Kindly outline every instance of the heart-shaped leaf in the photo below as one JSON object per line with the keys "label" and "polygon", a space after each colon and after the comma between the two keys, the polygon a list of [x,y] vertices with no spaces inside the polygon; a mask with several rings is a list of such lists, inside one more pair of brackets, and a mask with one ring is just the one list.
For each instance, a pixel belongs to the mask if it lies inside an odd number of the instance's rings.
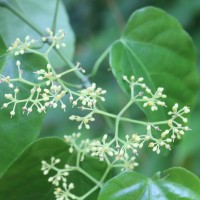
{"label": "heart-shaped leaf", "polygon": [[182,168],[172,168],[167,170],[163,174],[157,173],[153,178],[149,178],[135,172],[125,172],[110,180],[106,183],[100,192],[98,200],[130,200],[134,199],[147,200],[153,199],[160,200],[178,199],[179,200],[195,200],[200,199],[200,179],[190,172]]}
{"label": "heart-shaped leaf", "polygon": [[[0,147],[1,145],[0,152],[0,156],[1,160],[0,165],[0,175],[12,162],[23,150],[25,147],[38,137],[43,122],[44,114],[40,114],[36,112],[33,112],[27,116],[26,114],[23,114],[22,107],[20,105],[16,107],[15,112],[16,114],[11,118],[10,112],[11,112],[13,105],[6,108],[0,110]],[[40,68],[46,68],[47,62],[44,58],[35,54],[26,54],[19,58],[22,64],[23,76],[29,77],[28,81],[34,81],[33,72]],[[24,84],[20,83],[14,83],[14,88],[10,88],[8,87],[7,83],[1,83],[0,86],[1,93],[0,94],[0,107],[1,109],[3,104],[9,102],[3,95],[11,93],[12,94],[15,87],[19,87],[18,99],[27,98],[30,94],[30,87]],[[1,68],[0,73],[5,76],[9,76],[12,78],[18,77],[18,72],[14,60],[9,59],[4,68]]]}
{"label": "heart-shaped leaf", "polygon": [[[195,56],[192,41],[188,34],[183,29],[176,19],[158,8],[148,7],[136,11],[130,18],[120,39],[113,44],[110,54],[110,64],[114,75],[122,89],[127,93],[130,94],[130,90],[127,83],[122,80],[122,75],[127,75],[129,78],[132,74],[137,77],[144,77],[144,81],[153,92],[159,87],[164,87],[166,91],[164,91],[167,96],[166,102],[169,110],[174,103],[178,103],[182,106],[185,105],[193,107],[196,91],[197,93],[198,80],[197,71],[195,67]],[[144,110],[150,121],[151,120],[159,120],[161,117],[166,118],[168,110],[160,108],[154,116],[149,108]]]}
{"label": "heart-shaped leaf", "polygon": [[[49,162],[52,156],[61,159],[61,163],[58,164],[58,167],[63,168],[65,164],[74,165],[75,167],[76,161],[76,152],[69,153],[69,146],[62,140],[58,138],[43,138],[45,139],[40,139],[29,145],[25,150],[5,172],[0,179],[0,199],[19,200],[54,200],[55,198],[53,194],[54,188],[51,183],[48,182],[48,175],[44,176],[41,170],[41,161],[44,160]],[[77,172],[71,172],[67,179],[68,183],[73,182],[75,187],[71,192],[79,196],[84,194],[94,186],[94,183],[81,173]],[[91,157],[86,157],[84,161],[81,164],[81,168],[98,180],[106,169],[107,165],[103,162],[99,162],[99,160]],[[97,199],[98,191],[97,189],[95,194],[95,192],[86,199]]]}

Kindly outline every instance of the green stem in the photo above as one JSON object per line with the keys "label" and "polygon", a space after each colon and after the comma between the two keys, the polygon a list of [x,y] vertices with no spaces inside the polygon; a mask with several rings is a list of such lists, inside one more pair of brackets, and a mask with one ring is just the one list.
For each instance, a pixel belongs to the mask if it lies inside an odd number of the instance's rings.
{"label": "green stem", "polygon": [[36,84],[33,83],[26,80],[22,78],[14,78],[16,79],[11,79],[10,82],[21,82],[31,86],[35,86]]}
{"label": "green stem", "polygon": [[117,116],[115,126],[115,139],[118,139],[119,125],[119,123],[121,119],[121,117],[126,110],[134,103],[134,99],[131,99],[124,107],[119,113]]}
{"label": "green stem", "polygon": [[100,187],[97,185],[95,186],[81,197],[80,196],[79,200],[83,200],[91,194]]}
{"label": "green stem", "polygon": [[[149,122],[145,122],[137,120],[129,119],[131,118],[120,117],[121,122],[122,121],[129,122],[142,125],[147,126],[145,125],[149,124]],[[115,119],[117,118],[117,115],[110,113],[106,112],[96,109],[95,108],[94,113],[107,116]]]}
{"label": "green stem", "polygon": [[77,170],[77,171],[81,173],[93,182],[99,187],[103,186],[101,184],[101,183],[92,176],[82,169],[83,168],[78,167]]}
{"label": "green stem", "polygon": [[97,60],[98,61],[96,61],[90,76],[93,76],[91,77],[95,76],[100,66],[100,65],[105,58],[108,54],[111,48],[111,46],[109,46],[101,55]]}
{"label": "green stem", "polygon": [[[74,72],[76,75],[82,82],[85,87],[89,87],[91,85],[90,81],[89,81],[87,76],[83,75],[80,71],[75,70]],[[58,49],[54,48],[54,49],[56,52],[65,63],[72,69],[76,67],[73,63],[66,58]]]}
{"label": "green stem", "polygon": [[56,0],[56,4],[54,14],[54,16],[52,24],[52,30],[55,34],[56,29],[56,25],[58,13],[59,4],[60,0]]}
{"label": "green stem", "polygon": [[[104,119],[110,129],[112,130],[114,126],[113,121],[109,118],[110,117],[105,115]],[[102,102],[98,102],[98,106],[101,110],[103,112],[107,113],[106,110],[101,103]]]}
{"label": "green stem", "polygon": [[154,122],[153,122],[149,124],[155,125],[159,125],[168,124],[168,120],[164,120],[166,121]]}
{"label": "green stem", "polygon": [[112,165],[108,166],[101,179],[100,182],[103,184],[104,181],[110,171],[112,166],[110,166]]}
{"label": "green stem", "polygon": [[54,48],[55,44],[55,42],[53,42],[44,54],[44,55],[48,56],[48,55],[53,48]]}
{"label": "green stem", "polygon": [[63,76],[78,69],[78,67],[76,65],[75,67],[70,69],[70,70],[65,71],[57,75]]}
{"label": "green stem", "polygon": [[117,5],[116,6],[116,1],[112,0],[106,0],[106,2],[111,11],[112,12],[115,19],[117,25],[120,31],[124,29],[123,28],[125,24],[124,19]]}

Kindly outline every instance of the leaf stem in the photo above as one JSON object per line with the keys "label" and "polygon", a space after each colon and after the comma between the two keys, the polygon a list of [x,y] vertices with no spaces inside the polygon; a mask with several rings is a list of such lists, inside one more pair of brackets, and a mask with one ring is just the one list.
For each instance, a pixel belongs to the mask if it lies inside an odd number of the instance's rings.
{"label": "leaf stem", "polygon": [[52,24],[52,28],[51,28],[54,33],[56,30],[56,25],[58,13],[59,6],[60,0],[56,0],[56,4],[55,8],[53,21]]}
{"label": "leaf stem", "polygon": [[[147,126],[145,125],[149,124],[149,122],[145,122],[141,121],[128,118],[124,117],[121,117],[120,115],[120,120],[122,121],[129,122],[142,125]],[[115,119],[117,118],[117,115],[103,111],[96,109],[95,108],[94,113],[107,116]]]}
{"label": "leaf stem", "polygon": [[121,117],[126,110],[134,103],[134,98],[131,98],[131,99],[122,109],[117,116],[115,126],[115,137],[117,143],[119,128],[119,123],[121,119]]}
{"label": "leaf stem", "polygon": [[92,176],[82,169],[83,168],[78,167],[77,170],[77,171],[81,173],[93,182],[99,187],[103,186],[101,184],[101,183]]}
{"label": "leaf stem", "polygon": [[108,54],[111,48],[111,46],[109,46],[101,55],[97,60],[94,65],[94,66],[90,75],[91,77],[95,76],[100,66],[100,65],[106,57]]}
{"label": "leaf stem", "polygon": [[77,198],[80,200],[83,200],[91,194],[100,187],[97,185],[95,186],[86,193],[81,197]]}

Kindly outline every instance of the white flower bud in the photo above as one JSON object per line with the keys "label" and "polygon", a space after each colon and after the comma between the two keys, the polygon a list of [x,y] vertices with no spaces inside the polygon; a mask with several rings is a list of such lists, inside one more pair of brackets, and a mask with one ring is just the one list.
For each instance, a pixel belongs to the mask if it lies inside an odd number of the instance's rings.
{"label": "white flower bud", "polygon": [[15,111],[14,110],[10,112],[11,117],[15,115]]}
{"label": "white flower bud", "polygon": [[144,79],[145,78],[142,77],[138,78],[138,82],[142,82]]}
{"label": "white flower bud", "polygon": [[16,62],[17,67],[18,66],[22,65],[21,64],[21,63],[18,59]]}
{"label": "white flower bud", "polygon": [[8,107],[8,103],[4,103],[3,106],[3,108],[7,108]]}
{"label": "white flower bud", "polygon": [[62,104],[61,107],[64,111],[66,109],[66,105],[64,104]]}
{"label": "white flower bud", "polygon": [[10,82],[8,86],[11,88],[13,88],[15,86],[11,83]]}
{"label": "white flower bud", "polygon": [[19,89],[17,88],[15,88],[14,92],[17,93],[19,92]]}

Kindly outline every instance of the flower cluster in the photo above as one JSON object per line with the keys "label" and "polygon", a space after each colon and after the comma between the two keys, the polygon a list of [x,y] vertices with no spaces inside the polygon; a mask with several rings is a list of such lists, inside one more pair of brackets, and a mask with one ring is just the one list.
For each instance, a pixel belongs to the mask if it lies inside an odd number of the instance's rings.
{"label": "flower cluster", "polygon": [[139,86],[143,88],[146,88],[146,84],[142,83],[144,79],[143,77],[139,77],[137,80],[136,77],[132,75],[132,77],[131,75],[129,80],[128,77],[124,75],[123,74],[122,79],[128,83],[129,83],[131,89],[134,89],[133,86]]}
{"label": "flower cluster", "polygon": [[57,200],[64,200],[77,199],[77,198],[73,193],[72,195],[71,191],[74,187],[74,185],[75,184],[71,183],[68,185],[65,183],[63,183],[62,186],[63,186],[63,190],[59,187],[55,189],[54,193]]}
{"label": "flower cluster", "polygon": [[[189,131],[189,127],[185,125],[182,124],[181,121],[183,122],[185,124],[187,123],[187,118],[182,115],[186,114],[190,112],[190,109],[187,107],[186,106],[179,110],[178,109],[178,105],[177,103],[173,106],[172,110],[168,114],[173,117],[168,121],[169,128],[168,132],[171,131],[172,131],[171,139],[174,140],[176,138],[180,139],[183,134],[184,136],[185,131]],[[179,119],[181,120],[180,122]]]}
{"label": "flower cluster", "polygon": [[[67,176],[69,175],[69,171],[73,171],[74,170],[73,166],[72,169],[69,165],[65,165],[64,169],[60,169],[56,166],[59,162],[60,164],[60,159],[57,159],[53,157],[51,157],[51,161],[50,164],[43,160],[42,162],[41,160],[42,165],[41,170],[42,170],[44,175],[47,175],[51,170],[57,173],[55,175],[48,178],[48,181],[52,183],[54,185],[58,187],[55,189],[54,193],[57,200],[64,200],[73,199],[77,199],[75,195],[70,192],[74,187],[74,184],[72,183],[67,184]],[[62,188],[58,186],[62,184]]]}
{"label": "flower cluster", "polygon": [[151,90],[147,87],[146,86],[145,90],[148,95],[150,95],[150,97],[147,96],[143,96],[143,100],[146,102],[142,105],[145,106],[143,107],[150,106],[152,111],[154,111],[158,110],[158,107],[156,106],[162,106],[166,107],[166,106],[165,102],[160,100],[160,98],[166,98],[166,95],[164,94],[163,93],[164,88],[159,87],[155,93],[154,95]]}
{"label": "flower cluster", "polygon": [[43,89],[39,86],[35,86],[30,90],[30,94],[28,98],[22,99],[18,99],[18,93],[21,91],[17,88],[14,88],[14,95],[10,93],[6,94],[5,93],[5,98],[10,101],[8,103],[4,103],[2,108],[6,108],[11,104],[13,104],[13,108],[11,112],[10,113],[11,117],[15,115],[15,111],[16,107],[17,104],[24,103],[24,106],[23,104],[22,109],[25,114],[26,111],[28,115],[30,113],[33,111],[33,107],[37,107],[36,108],[39,113],[44,112],[46,111],[47,107],[51,107],[56,108],[59,102],[60,104],[62,109],[65,110],[66,108],[66,104],[63,103],[62,99],[65,95],[66,92],[64,91],[60,85],[56,86],[57,85],[52,85],[50,88],[50,90],[45,88],[46,89]]}
{"label": "flower cluster", "polygon": [[15,56],[22,54],[24,54],[26,50],[30,49],[32,45],[36,43],[37,42],[33,39],[30,39],[30,36],[26,36],[24,42],[19,39],[21,38],[17,38],[12,45],[12,47],[11,45],[8,49],[8,52],[12,52]]}
{"label": "flower cluster", "polygon": [[72,136],[64,136],[65,140],[70,146],[69,151],[70,153],[74,152],[73,149],[77,149],[75,150],[80,153],[80,161],[84,161],[84,157],[85,155],[89,155],[93,157],[98,157],[100,161],[110,160],[111,163],[112,161],[113,166],[115,165],[121,168],[121,170],[134,169],[138,164],[135,160],[136,157],[132,154],[137,155],[137,149],[139,145],[138,142],[140,141],[134,141],[135,137],[131,138],[130,139],[128,135],[126,135],[126,141],[123,140],[119,141],[122,144],[115,146],[114,144],[115,140],[107,141],[108,139],[108,135],[104,135],[101,140],[94,139],[94,140],[87,139],[81,140],[79,143],[78,139],[80,138],[80,133],[77,134],[73,133]]}
{"label": "flower cluster", "polygon": [[[153,94],[150,88],[149,89],[145,83],[143,83],[144,79],[144,78],[141,77],[137,79],[136,80],[135,76],[131,76],[130,79],[126,76],[124,76],[126,75],[122,76],[123,80],[125,81],[129,84],[131,91],[131,97],[134,98],[143,96],[142,101],[144,101],[143,107],[145,107],[150,106],[152,111],[154,111],[158,110],[158,106],[166,106],[165,102],[160,100],[161,98],[163,99],[167,97],[165,96],[167,95],[163,94],[164,88],[159,87],[155,93],[156,94]],[[140,91],[138,95],[134,95],[134,90],[135,86],[139,86],[145,91]],[[144,94],[145,93],[148,95],[144,96]]]}
{"label": "flower cluster", "polygon": [[60,28],[56,34],[54,34],[54,32],[49,28],[46,29],[47,35],[47,36],[42,37],[42,41],[44,42],[49,41],[55,45],[56,49],[59,49],[61,47],[65,47],[66,45],[63,41],[65,37],[65,34],[63,30],[61,29]]}
{"label": "flower cluster", "polygon": [[99,88],[97,88],[95,83],[94,83],[89,87],[80,91],[79,90],[80,94],[80,95],[77,99],[73,101],[73,105],[75,106],[79,103],[77,102],[80,101],[82,105],[82,107],[85,107],[86,106],[90,108],[94,108],[94,107],[96,104],[98,99],[102,100],[100,101],[105,101],[105,99],[102,95],[106,94],[106,90],[102,90],[104,89],[97,87]]}
{"label": "flower cluster", "polygon": [[57,78],[61,78],[60,77],[59,75],[56,76],[53,74],[51,65],[48,63],[47,66],[47,71],[44,69],[37,70],[36,72],[33,72],[38,75],[38,78],[36,78],[40,81],[45,81],[45,82],[48,87],[51,83],[52,86],[54,80]]}
{"label": "flower cluster", "polygon": [[[52,66],[48,63],[46,69],[41,69],[34,72],[37,75],[38,83],[28,81],[23,78],[23,72],[21,69],[21,63],[18,59],[15,64],[18,68],[18,78],[12,78],[9,76],[0,75],[0,83],[6,83],[13,91],[4,95],[7,100],[10,100],[3,104],[2,108],[6,108],[13,103],[12,111],[10,113],[11,117],[15,115],[15,111],[17,104],[22,104],[23,113],[27,112],[27,114],[31,113],[36,106],[36,110],[40,113],[45,112],[48,107],[57,108],[58,104],[65,112],[66,105],[62,100],[66,93],[70,93],[70,101],[74,100],[71,93],[71,90],[66,87],[61,86],[59,83],[60,79],[62,76],[75,70],[80,70],[79,62],[75,68],[65,71],[59,74],[57,74],[52,70]],[[20,94],[21,89],[19,87],[15,87],[14,82],[20,82],[26,85],[30,88],[30,93],[27,93],[27,98],[22,97],[21,92]],[[87,119],[83,119],[84,123],[88,128]],[[89,120],[92,121],[92,119]]]}
{"label": "flower cluster", "polygon": [[91,113],[89,114],[84,117],[82,117],[74,115],[70,116],[69,119],[73,121],[74,120],[78,122],[81,122],[78,127],[79,130],[82,129],[83,124],[86,129],[90,129],[89,121],[90,122],[96,121],[95,120],[95,118],[93,118]]}
{"label": "flower cluster", "polygon": [[[182,115],[189,113],[190,109],[186,106],[179,110],[178,109],[178,104],[176,103],[168,114],[172,117],[164,123],[165,124],[169,127],[163,131],[161,129],[159,126],[152,124],[147,125],[146,130],[147,131],[146,135],[135,135],[134,133],[133,141],[138,142],[139,148],[142,148],[144,143],[148,141],[149,142],[148,146],[154,151],[158,154],[160,153],[160,147],[164,147],[170,151],[171,147],[170,143],[174,142],[175,138],[181,139],[181,136],[185,134],[186,131],[189,131],[189,127],[184,125],[184,123],[187,123],[187,118]],[[154,133],[152,132],[156,131],[160,133],[160,138],[156,138]],[[179,119],[181,119],[182,123],[178,122]]]}

